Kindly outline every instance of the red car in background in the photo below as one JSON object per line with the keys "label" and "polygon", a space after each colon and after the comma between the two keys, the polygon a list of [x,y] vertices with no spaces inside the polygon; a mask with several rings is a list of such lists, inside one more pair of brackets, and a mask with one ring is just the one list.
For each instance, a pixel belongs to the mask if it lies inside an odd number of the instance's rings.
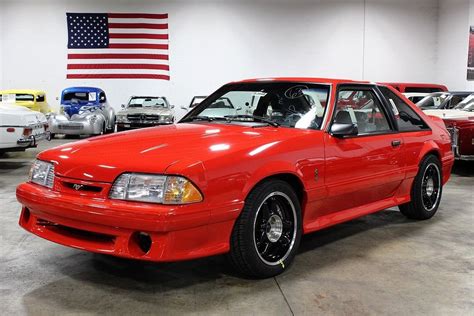
{"label": "red car in background", "polygon": [[409,83],[394,82],[390,83],[384,83],[382,84],[390,86],[402,93],[427,93],[440,92],[444,92],[448,91],[448,88],[444,85],[437,84],[415,83]]}
{"label": "red car in background", "polygon": [[[441,119],[428,117],[411,104],[407,104],[396,89],[372,83],[318,78],[276,78],[243,81],[227,84],[201,102],[177,124],[98,137],[67,144],[40,153],[33,165],[29,181],[18,186],[16,196],[23,206],[19,223],[27,231],[54,242],[84,250],[129,258],[154,261],[175,261],[226,253],[235,267],[245,275],[262,278],[276,275],[288,268],[296,254],[302,235],[397,205],[406,217],[422,220],[432,218],[440,204],[443,185],[448,181],[454,160],[449,135]],[[212,106],[223,98],[229,98],[234,106],[227,109]],[[364,91],[365,105],[361,108],[358,100],[348,98]]]}

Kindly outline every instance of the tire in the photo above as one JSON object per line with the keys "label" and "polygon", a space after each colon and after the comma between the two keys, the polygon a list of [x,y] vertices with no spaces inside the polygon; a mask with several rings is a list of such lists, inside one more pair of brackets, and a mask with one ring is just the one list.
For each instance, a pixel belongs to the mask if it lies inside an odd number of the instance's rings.
{"label": "tire", "polygon": [[108,129],[110,128],[106,128],[106,133],[109,134],[114,133],[115,131],[115,119],[114,119],[111,124],[112,128]]}
{"label": "tire", "polygon": [[424,220],[431,218],[436,213],[439,206],[442,194],[442,180],[441,165],[439,160],[436,156],[430,155],[422,160],[418,173],[414,180],[411,192],[411,201],[408,203],[400,205],[399,208],[402,214],[411,219]]}
{"label": "tire", "polygon": [[55,138],[56,134],[54,133],[50,133],[50,140],[53,140]]}
{"label": "tire", "polygon": [[280,274],[291,265],[300,243],[302,232],[301,209],[299,201],[292,187],[286,182],[279,180],[270,180],[256,186],[248,196],[243,209],[235,224],[231,237],[229,258],[232,265],[243,275],[254,278],[267,278]]}

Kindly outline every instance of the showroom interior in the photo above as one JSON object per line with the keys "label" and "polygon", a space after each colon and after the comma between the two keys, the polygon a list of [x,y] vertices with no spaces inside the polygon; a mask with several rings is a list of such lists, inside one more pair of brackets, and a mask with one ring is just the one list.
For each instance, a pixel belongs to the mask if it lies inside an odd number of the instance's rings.
{"label": "showroom interior", "polygon": [[[268,86],[274,81],[300,97],[305,89],[326,93],[318,129],[322,140],[335,137],[331,108],[341,84],[356,92],[358,84],[378,98],[381,112],[363,112],[373,124],[383,112],[395,134],[398,118],[395,104],[384,91],[393,91],[405,104],[410,96],[383,87],[389,83],[408,83],[421,89],[412,97],[429,98],[432,93],[460,92],[466,102],[474,98],[474,78],[470,78],[468,65],[474,52],[474,0],[0,0],[0,305],[5,315],[99,314],[203,314],[319,315],[413,314],[472,315],[473,305],[474,152],[470,155],[460,153],[461,127],[471,123],[469,143],[474,147],[474,113],[461,116],[449,107],[415,115],[424,119],[424,130],[412,142],[427,152],[426,146],[433,146],[430,160],[420,154],[413,166],[402,175],[389,172],[400,159],[411,159],[415,150],[391,139],[391,149],[406,150],[407,155],[382,150],[377,154],[347,160],[352,168],[340,165],[349,184],[365,166],[381,164],[382,157],[391,156],[377,181],[381,183],[383,175],[404,183],[394,193],[405,189],[408,195],[393,197],[393,204],[371,202],[310,225],[306,209],[324,204],[322,197],[305,207],[305,218],[299,222],[292,195],[302,207],[323,189],[325,196],[331,197],[330,167],[351,150],[370,152],[370,135],[360,148],[338,146],[319,158],[303,157],[301,184],[293,176],[269,176],[264,184],[257,176],[293,155],[275,149],[295,136],[288,149],[303,155],[305,149],[297,150],[313,131],[292,135],[286,125],[243,113],[237,105],[230,105],[237,115],[222,117],[199,116],[200,109],[233,100],[218,92],[261,84],[253,95],[263,100]],[[253,201],[273,186],[282,188],[277,208],[287,205],[294,213],[293,237],[289,250],[272,266],[281,270],[260,276],[249,265],[247,257],[234,254],[246,231],[235,232]],[[132,177],[160,169],[173,156],[163,178],[142,178],[163,187],[157,224],[149,222],[122,241],[128,231],[121,230],[112,219],[133,210],[150,212],[129,217],[129,226],[155,216],[152,204],[110,199],[122,194],[121,179],[127,182],[126,191],[134,180]],[[34,183],[35,172],[52,172],[57,179],[73,179],[68,189],[79,196],[91,194],[90,209],[80,220],[88,223],[77,227],[70,215],[48,215],[43,209],[45,200],[58,209],[67,210],[68,199],[59,203],[60,193]],[[96,45],[96,59],[74,48],[74,36],[100,36],[74,32],[76,18],[99,28],[108,23],[106,34],[112,52],[107,59]],[[412,210],[407,219],[396,206],[414,201],[418,176],[430,198],[436,193],[436,217],[415,221]],[[158,126],[136,126],[125,120],[136,99],[159,103],[167,112],[160,112]],[[2,152],[2,137],[12,136],[33,109],[43,134],[21,127],[22,141]],[[266,235],[271,243],[285,233],[285,214],[268,218]],[[224,207],[211,202],[225,197],[230,200],[213,225],[191,223],[203,220],[199,202],[209,205],[209,218]],[[131,36],[113,36],[114,27],[132,35],[127,19],[133,20],[142,37],[132,44],[126,44]],[[73,121],[90,124],[90,136],[60,129]],[[243,164],[237,152],[224,160],[224,152],[246,142],[249,161]],[[352,189],[350,184],[333,190],[355,190],[375,199],[393,182],[373,190]],[[173,185],[182,190],[181,202],[165,202]],[[107,181],[115,167],[111,165],[139,166]],[[111,217],[93,225],[87,221],[95,215],[92,207]],[[427,164],[439,171],[438,182],[420,171]],[[135,57],[113,55],[113,47],[128,48]],[[133,65],[143,44],[150,56]],[[102,199],[95,183],[113,193]],[[18,97],[32,95],[26,110]],[[352,195],[341,194],[332,205],[344,205],[340,200]],[[96,68],[113,58],[114,67]],[[184,253],[168,249],[183,249],[194,245],[197,248]],[[208,154],[201,147],[216,139]],[[306,179],[305,166],[317,166]],[[212,191],[213,180],[220,184],[220,192]],[[107,207],[124,207],[119,215]],[[80,55],[89,64],[78,68]],[[107,223],[107,234],[102,235],[100,225]],[[123,243],[123,251],[107,243]],[[147,254],[162,251],[158,260]],[[83,93],[88,100],[70,99]],[[142,123],[147,114],[136,112]],[[108,22],[88,22],[90,17]],[[87,177],[77,182],[79,172]],[[117,236],[103,241],[117,231]]]}

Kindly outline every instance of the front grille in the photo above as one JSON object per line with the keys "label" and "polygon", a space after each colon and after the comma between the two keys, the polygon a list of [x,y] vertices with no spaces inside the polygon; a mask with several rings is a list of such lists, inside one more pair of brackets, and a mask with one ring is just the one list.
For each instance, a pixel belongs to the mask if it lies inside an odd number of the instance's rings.
{"label": "front grille", "polygon": [[129,114],[128,116],[127,114],[127,119],[131,122],[136,122],[155,121],[159,121],[160,119],[160,115],[152,114],[146,114],[148,115],[142,114]]}
{"label": "front grille", "polygon": [[70,130],[80,130],[82,129],[82,125],[65,125],[59,124],[58,127],[59,129]]}
{"label": "front grille", "polygon": [[63,184],[64,186],[76,191],[82,191],[93,192],[97,193],[102,191],[102,187],[90,185],[86,185],[68,182],[64,182],[63,180]]}

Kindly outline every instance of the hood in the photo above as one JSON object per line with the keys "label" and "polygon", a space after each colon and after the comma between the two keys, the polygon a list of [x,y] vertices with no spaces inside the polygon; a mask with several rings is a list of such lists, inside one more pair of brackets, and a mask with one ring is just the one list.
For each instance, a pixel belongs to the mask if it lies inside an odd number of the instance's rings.
{"label": "hood", "polygon": [[40,153],[38,159],[55,162],[55,173],[61,176],[92,181],[113,182],[118,175],[124,172],[163,173],[169,166],[182,160],[186,161],[203,162],[226,155],[231,155],[237,159],[239,154],[256,154],[288,138],[294,137],[296,133],[304,133],[304,130],[268,127],[255,128],[231,124],[193,124],[184,123],[180,124],[155,127],[92,138],[54,148]]}
{"label": "hood", "polygon": [[118,115],[141,114],[146,114],[165,115],[170,115],[172,114],[171,109],[164,107],[132,107],[121,110],[116,114]]}
{"label": "hood", "polygon": [[72,103],[69,101],[64,101],[62,105],[64,109],[64,112],[71,116],[75,114],[78,114],[82,106],[91,106],[98,107],[98,102],[81,101]]}
{"label": "hood", "polygon": [[47,122],[45,115],[39,112],[33,111],[25,107],[16,105],[0,104],[0,126],[20,126],[35,125],[39,123],[43,124]]}

